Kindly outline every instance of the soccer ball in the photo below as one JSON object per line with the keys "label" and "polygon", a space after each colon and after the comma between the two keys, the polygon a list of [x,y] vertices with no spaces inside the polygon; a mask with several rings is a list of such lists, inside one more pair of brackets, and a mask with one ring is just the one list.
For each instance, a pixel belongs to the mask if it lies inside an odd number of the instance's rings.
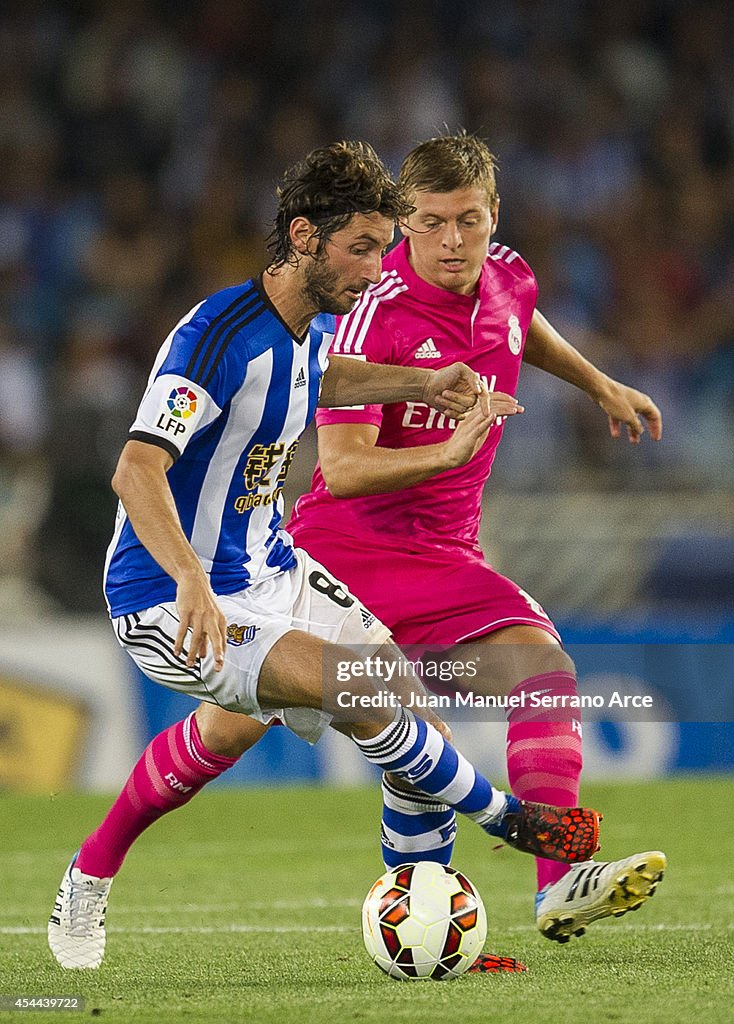
{"label": "soccer ball", "polygon": [[363,904],[362,925],[365,946],[373,961],[392,978],[407,980],[431,978],[435,980],[455,978],[464,973],[476,959],[485,942],[487,930],[486,912],[481,897],[469,879],[456,869],[432,862],[402,865],[384,874],[372,886]]}

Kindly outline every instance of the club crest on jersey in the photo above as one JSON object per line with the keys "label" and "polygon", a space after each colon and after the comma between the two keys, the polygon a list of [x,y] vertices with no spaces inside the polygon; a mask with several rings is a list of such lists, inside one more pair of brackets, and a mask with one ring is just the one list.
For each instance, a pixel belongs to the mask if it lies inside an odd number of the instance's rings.
{"label": "club crest on jersey", "polygon": [[522,333],[518,317],[513,314],[508,317],[508,334],[507,339],[509,348],[513,355],[519,355],[522,347]]}
{"label": "club crest on jersey", "polygon": [[227,643],[237,647],[251,643],[255,639],[256,633],[260,627],[253,625],[247,625],[231,624],[227,626],[226,636],[227,634]]}
{"label": "club crest on jersey", "polygon": [[429,337],[418,348],[415,353],[415,359],[436,359],[441,358],[442,353],[437,349],[434,340]]}

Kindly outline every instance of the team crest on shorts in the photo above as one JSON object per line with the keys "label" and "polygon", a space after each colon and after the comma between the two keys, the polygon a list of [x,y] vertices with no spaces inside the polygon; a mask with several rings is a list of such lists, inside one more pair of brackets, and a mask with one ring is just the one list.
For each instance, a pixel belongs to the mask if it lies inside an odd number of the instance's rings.
{"label": "team crest on shorts", "polygon": [[513,355],[519,355],[522,345],[522,333],[519,320],[517,316],[513,314],[508,317],[508,335],[507,339],[509,348]]}
{"label": "team crest on shorts", "polygon": [[256,633],[260,627],[253,625],[248,625],[230,624],[227,628],[227,643],[235,646],[239,646],[251,643],[255,639]]}

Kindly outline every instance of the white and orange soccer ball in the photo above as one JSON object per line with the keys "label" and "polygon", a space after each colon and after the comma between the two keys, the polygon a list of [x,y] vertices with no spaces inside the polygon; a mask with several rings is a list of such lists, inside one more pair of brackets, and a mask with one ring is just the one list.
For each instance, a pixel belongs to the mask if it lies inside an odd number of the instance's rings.
{"label": "white and orange soccer ball", "polygon": [[486,912],[481,897],[469,879],[456,869],[432,862],[402,865],[384,874],[372,886],[363,904],[362,921],[364,943],[372,960],[391,977],[403,980],[430,979],[439,980],[459,977],[470,967],[482,950],[487,934]]}

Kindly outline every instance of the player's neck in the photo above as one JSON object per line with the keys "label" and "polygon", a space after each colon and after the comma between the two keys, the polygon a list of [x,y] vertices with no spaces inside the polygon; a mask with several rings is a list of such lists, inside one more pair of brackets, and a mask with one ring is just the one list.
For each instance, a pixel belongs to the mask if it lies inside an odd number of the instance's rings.
{"label": "player's neck", "polygon": [[268,268],[262,276],[263,288],[268,298],[290,330],[299,338],[304,335],[311,321],[319,311],[315,306],[309,303],[304,293],[302,279],[298,269],[286,263],[274,268]]}

